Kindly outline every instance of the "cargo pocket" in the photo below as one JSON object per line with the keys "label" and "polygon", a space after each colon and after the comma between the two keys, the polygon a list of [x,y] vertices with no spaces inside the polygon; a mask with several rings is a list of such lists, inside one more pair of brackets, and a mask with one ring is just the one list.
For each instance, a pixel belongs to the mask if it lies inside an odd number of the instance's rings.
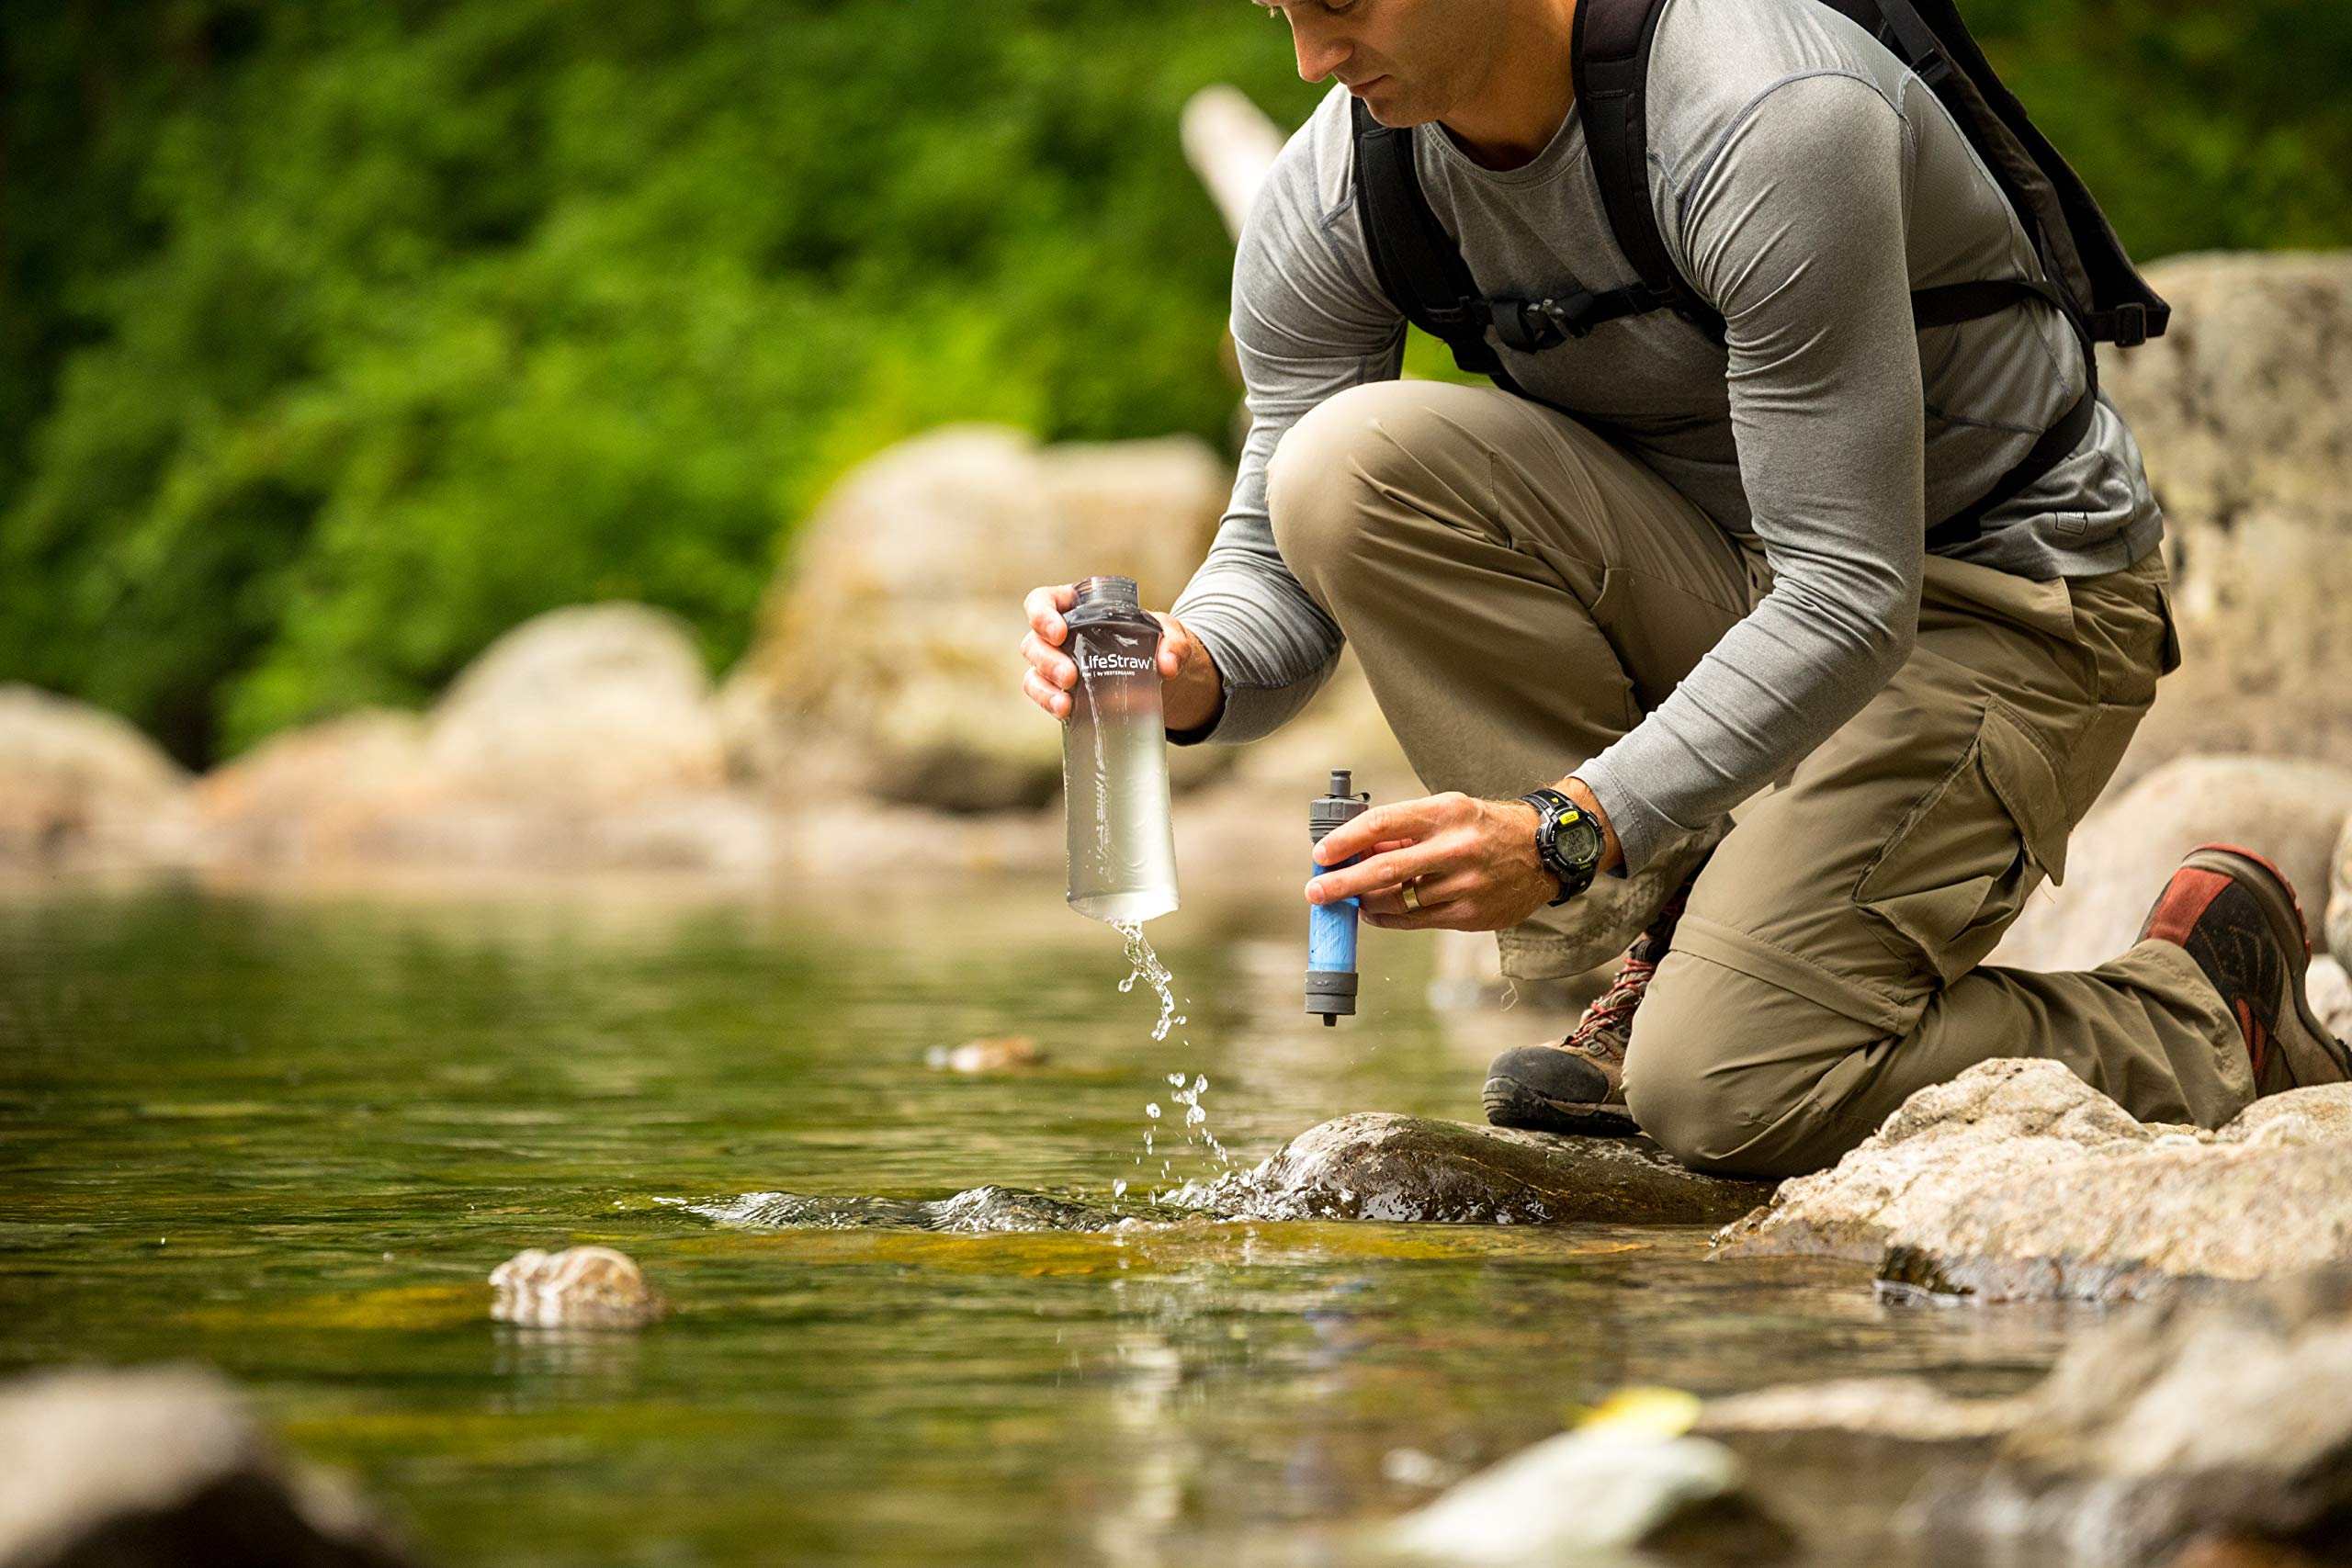
{"label": "cargo pocket", "polygon": [[1984,961],[2043,876],[2063,880],[2069,822],[2057,768],[2041,740],[2014,710],[1996,699],[1987,703],[1975,735],[1960,761],[1916,805],[1860,877],[1853,897],[1890,952],[1949,983]]}

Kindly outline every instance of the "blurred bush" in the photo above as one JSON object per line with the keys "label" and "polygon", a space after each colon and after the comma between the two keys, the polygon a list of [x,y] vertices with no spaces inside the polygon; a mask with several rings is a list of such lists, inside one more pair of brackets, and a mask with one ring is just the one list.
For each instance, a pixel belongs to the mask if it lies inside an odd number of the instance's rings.
{"label": "blurred bush", "polygon": [[[684,614],[716,666],[736,654],[790,525],[841,468],[902,435],[950,418],[1007,419],[1054,438],[1226,433],[1234,396],[1218,362],[1230,246],[1177,152],[1176,111],[1199,85],[1231,79],[1287,125],[1319,96],[1293,77],[1281,28],[1241,0],[718,0],[598,7],[558,0],[48,0],[0,8],[0,672],[85,696],[133,717],[187,761],[202,762],[288,723],[370,703],[417,703],[499,632],[556,604],[627,596]],[[2144,256],[2201,245],[2341,244],[2352,228],[2352,13],[2333,0],[1966,0],[1996,58]]]}

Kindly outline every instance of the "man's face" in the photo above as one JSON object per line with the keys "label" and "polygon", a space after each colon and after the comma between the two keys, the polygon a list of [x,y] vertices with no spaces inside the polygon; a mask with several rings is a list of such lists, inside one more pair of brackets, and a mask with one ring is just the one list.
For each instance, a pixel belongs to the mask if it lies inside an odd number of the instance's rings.
{"label": "man's face", "polygon": [[1487,72],[1488,53],[1499,33],[1500,11],[1510,0],[1255,0],[1289,21],[1301,77],[1313,83],[1335,76],[1365,102],[1375,118],[1386,126],[1418,125],[1442,118],[1476,89]]}

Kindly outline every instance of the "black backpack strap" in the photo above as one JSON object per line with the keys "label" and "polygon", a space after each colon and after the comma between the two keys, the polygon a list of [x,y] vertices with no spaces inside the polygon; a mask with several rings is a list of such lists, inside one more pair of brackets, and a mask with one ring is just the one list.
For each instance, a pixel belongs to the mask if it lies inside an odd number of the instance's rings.
{"label": "black backpack strap", "polygon": [[1572,23],[1570,54],[1575,98],[1609,224],[1648,298],[1646,308],[1672,308],[1703,328],[1719,343],[1724,336],[1723,317],[1689,288],[1671,260],[1652,209],[1647,164],[1645,88],[1653,40],[1666,0],[1580,0]]}
{"label": "black backpack strap", "polygon": [[1360,98],[1351,101],[1354,153],[1356,158],[1355,201],[1374,273],[1384,292],[1412,324],[1446,343],[1464,372],[1491,377],[1509,390],[1518,391],[1485,335],[1493,315],[1452,237],[1443,230],[1422,190],[1414,164],[1410,129],[1381,126]]}
{"label": "black backpack strap", "polygon": [[2042,299],[2060,313],[2078,340],[2086,370],[2086,387],[2075,401],[1995,484],[1968,506],[1928,528],[1926,545],[1932,552],[1973,541],[1981,536],[1984,517],[2052,470],[2079,447],[2095,420],[2098,388],[2097,360],[2089,329],[2070,302],[2051,285],[2018,279],[2003,279],[1940,286],[1913,292],[1915,323],[1920,330],[1988,316],[2029,299]]}

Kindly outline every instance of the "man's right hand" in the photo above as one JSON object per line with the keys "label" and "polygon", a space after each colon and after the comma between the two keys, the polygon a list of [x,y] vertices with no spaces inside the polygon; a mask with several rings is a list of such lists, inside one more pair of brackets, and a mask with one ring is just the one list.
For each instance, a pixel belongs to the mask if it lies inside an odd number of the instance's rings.
{"label": "man's right hand", "polygon": [[[1023,690],[1033,702],[1057,719],[1067,719],[1072,708],[1070,692],[1079,679],[1075,662],[1064,649],[1069,632],[1063,615],[1075,604],[1075,584],[1037,587],[1026,596],[1024,605],[1030,627],[1020,647],[1029,668],[1023,678]],[[1163,630],[1157,660],[1163,682],[1163,711],[1166,727],[1172,730],[1192,730],[1214,722],[1223,709],[1223,686],[1210,654],[1172,615],[1152,612]]]}

